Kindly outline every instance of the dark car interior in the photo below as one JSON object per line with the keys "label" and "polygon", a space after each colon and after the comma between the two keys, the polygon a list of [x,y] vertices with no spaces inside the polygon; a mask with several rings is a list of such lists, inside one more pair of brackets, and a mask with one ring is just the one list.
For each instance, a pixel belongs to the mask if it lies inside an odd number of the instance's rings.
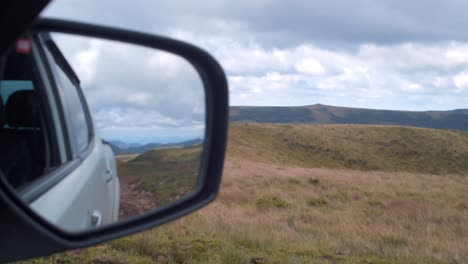
{"label": "dark car interior", "polygon": [[40,105],[35,87],[37,87],[37,81],[35,77],[32,56],[28,54],[19,53],[14,50],[9,53],[4,61],[2,79],[0,85],[0,169],[14,188],[21,188],[41,176],[46,165],[46,157],[43,130],[43,120]]}

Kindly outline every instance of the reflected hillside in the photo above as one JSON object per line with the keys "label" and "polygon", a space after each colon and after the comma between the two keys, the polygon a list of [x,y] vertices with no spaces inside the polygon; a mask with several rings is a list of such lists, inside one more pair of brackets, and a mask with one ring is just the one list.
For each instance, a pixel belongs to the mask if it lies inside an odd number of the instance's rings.
{"label": "reflected hillside", "polygon": [[105,141],[111,146],[113,150],[115,155],[130,154],[141,154],[154,149],[184,148],[194,146],[201,145],[204,139],[197,138],[195,139],[172,143],[149,143],[145,144],[135,143],[129,143],[121,141]]}
{"label": "reflected hillside", "polygon": [[177,200],[191,192],[196,184],[198,176],[202,151],[202,147],[200,143],[192,146],[152,149],[142,154],[131,154],[117,155],[118,175],[120,180],[122,193],[121,202],[121,217],[127,217],[140,214],[149,210],[163,206]]}

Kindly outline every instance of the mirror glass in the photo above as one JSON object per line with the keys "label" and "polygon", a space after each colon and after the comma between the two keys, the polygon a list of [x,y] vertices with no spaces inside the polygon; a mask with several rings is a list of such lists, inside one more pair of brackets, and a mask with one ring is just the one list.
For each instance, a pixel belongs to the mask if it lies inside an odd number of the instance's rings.
{"label": "mirror glass", "polygon": [[[18,142],[15,160],[3,161],[2,170],[5,177],[35,212],[56,226],[67,231],[84,231],[138,216],[174,203],[187,196],[197,186],[205,135],[205,100],[204,87],[199,75],[192,65],[182,57],[163,51],[126,43],[58,33],[40,33],[37,38],[31,37],[18,40],[16,49],[12,49],[6,60],[0,88],[5,116],[4,129],[8,129],[13,141]],[[28,116],[14,116],[11,111],[16,108],[26,109]],[[7,168],[14,162],[22,164],[19,168]],[[27,171],[21,171],[25,166],[30,167]],[[30,47],[22,50],[21,45]]]}

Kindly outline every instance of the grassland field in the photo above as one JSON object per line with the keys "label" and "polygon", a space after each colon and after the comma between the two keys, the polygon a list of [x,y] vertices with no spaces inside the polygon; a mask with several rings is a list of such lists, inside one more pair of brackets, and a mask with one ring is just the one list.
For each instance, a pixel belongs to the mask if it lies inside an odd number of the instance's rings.
{"label": "grassland field", "polygon": [[[411,127],[356,125],[283,125],[242,123],[230,125],[228,150],[220,193],[216,201],[193,214],[161,227],[86,249],[57,254],[49,257],[31,260],[24,263],[268,263],[468,263],[468,133],[451,130],[437,130]],[[180,149],[181,153],[155,152],[131,159],[140,165],[153,159],[162,161],[177,157],[187,161],[193,159],[193,150]],[[181,182],[192,182],[188,178],[170,183],[178,187]],[[169,194],[162,192],[163,197],[173,197],[174,193]],[[161,163],[166,170],[172,168]],[[172,178],[178,173],[169,172]]]}

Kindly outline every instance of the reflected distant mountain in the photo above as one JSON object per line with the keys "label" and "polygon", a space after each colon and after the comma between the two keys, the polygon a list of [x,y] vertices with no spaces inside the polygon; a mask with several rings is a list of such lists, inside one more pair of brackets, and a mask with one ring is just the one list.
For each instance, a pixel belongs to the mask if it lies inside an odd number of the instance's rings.
{"label": "reflected distant mountain", "polygon": [[174,143],[152,143],[144,144],[132,143],[128,143],[121,141],[104,141],[111,146],[113,150],[115,155],[132,154],[139,154],[144,153],[150,150],[156,149],[171,148],[183,148],[190,147],[202,144],[203,140],[199,138],[190,140]]}
{"label": "reflected distant mountain", "polygon": [[134,147],[138,147],[142,145],[143,144],[137,143],[129,143],[121,141],[113,140],[115,141],[109,141],[107,142],[121,149],[126,149]]}

